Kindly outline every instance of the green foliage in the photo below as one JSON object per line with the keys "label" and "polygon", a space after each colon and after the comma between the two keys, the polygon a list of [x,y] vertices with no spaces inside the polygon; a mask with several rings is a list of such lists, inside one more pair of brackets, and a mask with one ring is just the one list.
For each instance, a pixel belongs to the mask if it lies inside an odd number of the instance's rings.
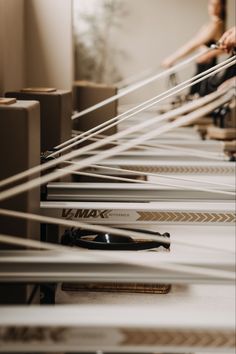
{"label": "green foliage", "polygon": [[84,29],[75,33],[75,65],[76,71],[75,75],[77,80],[88,80],[98,83],[111,84],[120,80],[121,76],[116,65],[116,60],[118,56],[123,56],[125,55],[123,51],[116,47],[114,37],[122,28],[121,24],[122,20],[127,14],[124,9],[124,6],[122,2],[118,0],[103,0],[99,9],[96,13],[78,13],[78,22],[83,24]]}

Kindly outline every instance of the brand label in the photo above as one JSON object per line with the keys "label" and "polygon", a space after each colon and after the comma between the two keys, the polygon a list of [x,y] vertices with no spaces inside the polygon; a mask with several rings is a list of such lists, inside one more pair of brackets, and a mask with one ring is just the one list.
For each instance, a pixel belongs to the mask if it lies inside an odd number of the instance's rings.
{"label": "brand label", "polygon": [[64,209],[63,208],[61,217],[63,218],[70,219],[77,219],[98,218],[105,219],[109,218],[110,210],[103,210],[85,209]]}

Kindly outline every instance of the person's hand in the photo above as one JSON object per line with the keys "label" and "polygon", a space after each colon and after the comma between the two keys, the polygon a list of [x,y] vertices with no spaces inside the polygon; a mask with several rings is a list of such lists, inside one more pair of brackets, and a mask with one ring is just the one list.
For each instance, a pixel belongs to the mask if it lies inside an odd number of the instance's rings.
{"label": "person's hand", "polygon": [[170,68],[171,67],[175,64],[175,61],[170,57],[166,58],[166,59],[162,61],[161,66],[166,69]]}
{"label": "person's hand", "polygon": [[232,27],[232,28],[225,32],[221,38],[220,37],[219,44],[220,48],[228,52],[230,52],[236,45],[236,27]]}

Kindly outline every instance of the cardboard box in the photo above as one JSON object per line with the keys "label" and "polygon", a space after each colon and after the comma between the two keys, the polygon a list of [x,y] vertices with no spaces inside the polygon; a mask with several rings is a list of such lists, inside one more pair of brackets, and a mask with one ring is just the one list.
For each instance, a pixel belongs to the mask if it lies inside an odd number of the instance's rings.
{"label": "cardboard box", "polygon": [[[105,85],[92,83],[85,81],[75,81],[73,87],[73,95],[74,109],[80,112],[85,109],[94,105],[110,97],[115,95],[117,92],[117,88],[113,86],[109,86]],[[100,124],[109,120],[117,115],[117,101],[108,104],[103,107],[98,109],[93,112],[87,114],[73,121],[73,129],[81,131],[86,131]],[[117,131],[116,126],[103,132],[102,134],[109,135],[115,134]]]}
{"label": "cardboard box", "polygon": [[71,138],[71,130],[72,124],[71,120],[72,110],[72,92],[64,90],[59,90],[52,88],[26,88],[19,91],[7,92],[5,96],[8,97],[14,97],[20,100],[35,100],[40,102],[41,128],[41,153],[49,150],[67,140]]}
{"label": "cardboard box", "polygon": [[[0,180],[3,180],[18,173],[40,164],[40,110],[39,103],[35,101],[18,101],[14,100],[0,99],[0,146],[1,154],[0,161],[1,165],[0,172]],[[7,217],[0,216],[0,233],[7,235],[18,236],[24,238],[32,238],[40,240],[40,227],[39,223],[17,218]],[[0,208],[32,213],[39,213],[40,199],[40,189],[39,187],[5,200],[0,203]],[[23,284],[2,284],[0,287],[0,303],[12,303],[17,304],[22,303],[26,303],[32,288]],[[18,247],[2,244],[0,242],[0,249],[15,249]],[[33,177],[32,176],[19,181],[15,184],[19,184]],[[15,186],[10,184],[3,187],[5,189]],[[38,177],[35,174],[33,178]]]}

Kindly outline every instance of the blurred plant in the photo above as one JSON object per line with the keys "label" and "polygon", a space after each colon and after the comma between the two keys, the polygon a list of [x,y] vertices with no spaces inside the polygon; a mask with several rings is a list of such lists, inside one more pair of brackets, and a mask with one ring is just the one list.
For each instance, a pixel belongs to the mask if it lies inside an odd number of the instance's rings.
{"label": "blurred plant", "polygon": [[[125,52],[115,46],[114,36],[121,28],[121,21],[127,13],[122,2],[118,0],[102,0],[99,10],[95,13],[78,13],[77,24],[75,23],[75,71],[76,80],[88,80],[98,83],[111,84],[120,80],[121,76],[116,64],[116,58],[119,56],[125,56]],[[81,23],[84,28],[83,30],[79,29]]]}

